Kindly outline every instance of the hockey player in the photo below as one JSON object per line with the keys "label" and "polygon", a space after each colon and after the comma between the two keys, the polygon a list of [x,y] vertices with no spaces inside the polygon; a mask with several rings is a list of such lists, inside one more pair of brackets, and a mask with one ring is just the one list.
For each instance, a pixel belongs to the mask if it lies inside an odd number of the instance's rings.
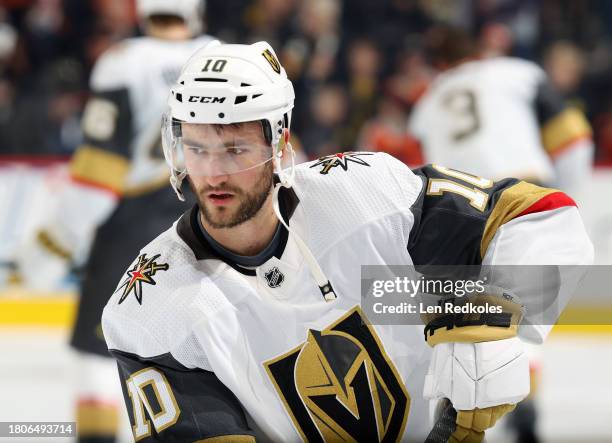
{"label": "hockey player", "polygon": [[[532,264],[543,263],[572,264],[591,263],[593,251],[574,203],[566,194],[512,179],[495,182],[435,165],[413,171],[387,154],[358,152],[337,154],[281,171],[280,157],[291,154],[291,146],[279,153],[280,138],[288,140],[294,97],[293,88],[271,47],[263,41],[250,45],[210,45],[192,56],[172,92],[162,128],[162,139],[174,189],[182,199],[182,183],[187,180],[199,203],[182,215],[175,225],[145,247],[131,264],[104,309],[103,327],[109,350],[116,357],[135,441],[193,442],[304,441],[423,441],[433,428],[428,419],[429,402],[445,405],[428,441],[482,442],[484,431],[529,393],[528,362],[522,349],[522,337],[541,342],[552,327],[534,325],[455,327],[445,332],[428,323],[436,338],[423,339],[423,325],[371,325],[360,303],[361,265],[413,264],[430,265]],[[523,308],[509,296],[507,317]],[[541,294],[529,293],[523,303],[527,306]],[[562,306],[567,299],[554,299]],[[490,292],[490,301],[500,299]]]}
{"label": "hockey player", "polygon": [[416,105],[409,122],[409,131],[421,141],[425,161],[437,163],[497,180],[506,177],[516,177],[547,185],[553,185],[573,194],[590,174],[592,168],[593,146],[590,126],[580,110],[566,106],[560,95],[554,88],[541,68],[532,62],[516,58],[502,57],[479,59],[476,44],[466,32],[452,27],[440,27],[432,35],[429,50],[432,62],[441,72]]}
{"label": "hockey player", "polygon": [[168,185],[168,176],[160,141],[159,126],[171,85],[176,81],[183,65],[194,52],[211,41],[209,36],[201,36],[204,13],[202,0],[137,0],[137,10],[145,36],[124,40],[104,53],[97,62],[91,76],[92,95],[86,106],[82,123],[85,141],[76,151],[70,163],[71,183],[59,197],[54,214],[49,214],[34,237],[22,249],[18,258],[25,283],[30,287],[53,288],[67,273],[72,264],[72,258],[93,234],[94,238],[81,289],[82,294],[71,343],[81,354],[79,361],[79,401],[77,415],[80,441],[113,441],[117,428],[120,397],[114,361],[109,357],[100,326],[102,309],[114,287],[114,281],[131,261],[133,255],[176,219],[185,209]]}

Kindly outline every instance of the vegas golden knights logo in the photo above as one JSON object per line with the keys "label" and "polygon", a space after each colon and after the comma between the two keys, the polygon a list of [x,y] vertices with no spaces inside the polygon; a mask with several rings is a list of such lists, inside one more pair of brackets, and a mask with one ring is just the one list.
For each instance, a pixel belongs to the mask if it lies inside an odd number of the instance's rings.
{"label": "vegas golden knights logo", "polygon": [[370,166],[366,161],[361,158],[363,156],[373,155],[373,153],[355,152],[345,152],[330,155],[319,158],[310,168],[315,168],[321,166],[320,174],[327,175],[332,168],[339,167],[343,170],[347,171],[350,163],[359,164],[365,166]]}
{"label": "vegas golden knights logo", "polygon": [[309,330],[306,342],[291,351],[264,364],[296,428],[304,440],[310,442],[338,442],[342,441],[391,442],[399,441],[402,436],[409,412],[410,398],[403,383],[390,359],[386,354],[374,329],[365,323],[365,315],[356,307],[323,331]]}
{"label": "vegas golden knights logo", "polygon": [[142,305],[143,284],[157,285],[153,278],[158,271],[167,271],[170,266],[166,263],[157,263],[160,253],[148,259],[146,253],[139,256],[133,268],[128,270],[126,277],[115,292],[123,291],[118,303],[119,304],[123,303],[129,294],[133,292],[138,303]]}
{"label": "vegas golden knights logo", "polygon": [[267,49],[261,54],[264,56],[271,66],[276,73],[280,74],[281,70],[281,67],[279,62],[273,53],[268,49]]}

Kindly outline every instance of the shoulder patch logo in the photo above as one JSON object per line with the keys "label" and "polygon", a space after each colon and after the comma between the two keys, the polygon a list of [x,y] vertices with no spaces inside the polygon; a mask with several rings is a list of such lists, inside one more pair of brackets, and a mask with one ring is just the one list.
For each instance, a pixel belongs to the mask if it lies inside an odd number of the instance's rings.
{"label": "shoulder patch logo", "polygon": [[273,267],[264,274],[269,287],[274,289],[280,287],[284,280],[284,275],[277,267]]}
{"label": "shoulder patch logo", "polygon": [[319,174],[327,175],[331,169],[339,166],[345,171],[347,171],[350,162],[365,166],[371,166],[361,158],[363,156],[374,155],[373,153],[355,152],[346,152],[344,153],[339,153],[319,158],[310,168],[314,168],[319,166],[323,166]]}
{"label": "shoulder patch logo", "polygon": [[142,287],[143,283],[152,285],[156,285],[156,281],[152,277],[159,271],[167,271],[170,266],[166,263],[157,263],[156,260],[160,257],[160,253],[151,258],[147,258],[146,253],[139,256],[137,261],[133,268],[127,271],[125,279],[115,292],[123,291],[118,303],[120,304],[133,292],[138,303],[142,305]]}
{"label": "shoulder patch logo", "polygon": [[268,49],[261,53],[268,62],[276,73],[280,74],[281,72],[281,66],[278,60],[272,52]]}

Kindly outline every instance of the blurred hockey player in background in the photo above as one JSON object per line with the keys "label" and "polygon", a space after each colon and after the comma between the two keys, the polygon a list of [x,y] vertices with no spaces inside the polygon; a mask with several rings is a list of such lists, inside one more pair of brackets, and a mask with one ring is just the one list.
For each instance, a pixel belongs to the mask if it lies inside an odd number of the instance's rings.
{"label": "blurred hockey player in background", "polygon": [[203,34],[204,2],[200,0],[137,0],[137,10],[144,36],[124,40],[103,54],[94,67],[90,81],[92,93],[85,110],[82,125],[85,141],[76,151],[70,163],[71,184],[64,189],[52,214],[47,214],[36,233],[22,248],[17,259],[24,282],[30,288],[52,289],[67,275],[72,265],[72,257],[94,237],[81,288],[81,299],[71,343],[79,352],[79,397],[77,415],[80,442],[111,442],[115,440],[118,427],[120,393],[115,364],[109,357],[102,334],[100,320],[103,306],[114,289],[114,284],[137,251],[170,225],[185,209],[168,184],[168,172],[163,159],[159,128],[170,87],[178,77],[182,66],[197,49],[208,44],[213,39]]}
{"label": "blurred hockey player in background", "polygon": [[[589,124],[581,111],[566,105],[562,96],[539,66],[523,59],[485,54],[479,58],[480,49],[468,33],[460,29],[443,26],[431,30],[427,47],[432,64],[441,72],[416,106],[409,120],[409,131],[420,140],[426,164],[432,162],[499,180],[508,175],[544,185],[556,187],[579,199],[580,188],[591,173],[594,148]],[[532,400],[539,375],[536,350],[530,346],[532,391],[528,399],[520,403],[510,417],[510,425],[521,443],[537,442],[535,405]]]}
{"label": "blurred hockey player in background", "polygon": [[593,155],[591,127],[580,110],[566,106],[561,96],[538,65],[522,59],[508,57],[478,58],[479,49],[467,32],[450,27],[433,28],[428,38],[428,48],[431,61],[441,72],[417,104],[410,118],[408,130],[420,140],[426,164],[431,162],[489,177],[495,180],[511,176],[550,186],[555,186],[574,195],[591,172]]}

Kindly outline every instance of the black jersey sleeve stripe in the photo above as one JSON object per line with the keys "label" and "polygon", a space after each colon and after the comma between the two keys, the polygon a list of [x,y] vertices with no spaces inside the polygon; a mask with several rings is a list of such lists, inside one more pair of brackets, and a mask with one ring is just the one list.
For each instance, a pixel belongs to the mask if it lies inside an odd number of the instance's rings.
{"label": "black jersey sleeve stripe", "polygon": [[[542,187],[515,179],[506,179],[496,182],[491,182],[489,187],[475,187],[473,183],[458,178],[465,174],[432,165],[428,165],[412,171],[424,181],[423,190],[411,209],[414,216],[414,223],[409,237],[408,250],[415,266],[456,265],[480,265],[492,240],[501,226],[516,218],[529,213],[555,209],[559,207],[575,205],[572,199],[555,189]],[[474,207],[466,196],[446,188],[445,192],[431,193],[427,192],[433,180],[455,183],[465,189],[486,193],[486,202],[480,207]],[[453,176],[445,175],[444,170],[453,174]]]}
{"label": "black jersey sleeve stripe", "polygon": [[519,181],[515,179],[507,179],[496,182],[486,189],[479,189],[480,192],[486,193],[486,203],[481,210],[473,206],[465,196],[451,192],[443,192],[435,195],[427,192],[430,180],[443,180],[455,182],[468,188],[473,188],[474,185],[446,175],[430,164],[412,171],[425,182],[420,195],[411,208],[414,218],[414,224],[409,237],[408,250],[415,266],[456,265],[478,265],[482,263],[481,244],[487,221],[494,209],[503,191]]}
{"label": "black jersey sleeve stripe", "polygon": [[242,407],[238,399],[216,376],[213,372],[200,369],[191,369],[184,366],[169,353],[152,357],[144,358],[132,353],[111,349],[110,352],[117,361],[122,388],[136,442],[175,442],[180,443],[232,436],[245,436],[254,441],[254,433],[249,427]]}
{"label": "black jersey sleeve stripe", "polygon": [[536,116],[541,127],[543,126],[548,122],[561,113],[566,107],[562,97],[552,84],[548,78],[544,78],[538,83],[534,103]]}
{"label": "black jersey sleeve stripe", "polygon": [[130,146],[133,135],[132,111],[129,96],[129,92],[125,87],[114,90],[96,91],[89,99],[85,108],[82,123],[84,138],[82,145],[77,149],[71,161],[70,172],[73,180],[78,183],[108,190],[120,196],[124,193],[126,177],[129,171]]}
{"label": "black jersey sleeve stripe", "polygon": [[552,156],[557,154],[577,140],[592,137],[592,129],[583,112],[578,109],[566,106],[563,98],[551,83],[549,79],[545,78],[538,85],[535,99],[534,101],[535,111],[541,130],[542,143],[546,151]]}
{"label": "black jersey sleeve stripe", "polygon": [[96,146],[109,152],[126,157],[130,156],[129,150],[133,135],[133,113],[131,107],[129,92],[127,88],[119,88],[110,90],[96,91],[88,101],[85,109],[82,123],[84,135],[84,144]]}

